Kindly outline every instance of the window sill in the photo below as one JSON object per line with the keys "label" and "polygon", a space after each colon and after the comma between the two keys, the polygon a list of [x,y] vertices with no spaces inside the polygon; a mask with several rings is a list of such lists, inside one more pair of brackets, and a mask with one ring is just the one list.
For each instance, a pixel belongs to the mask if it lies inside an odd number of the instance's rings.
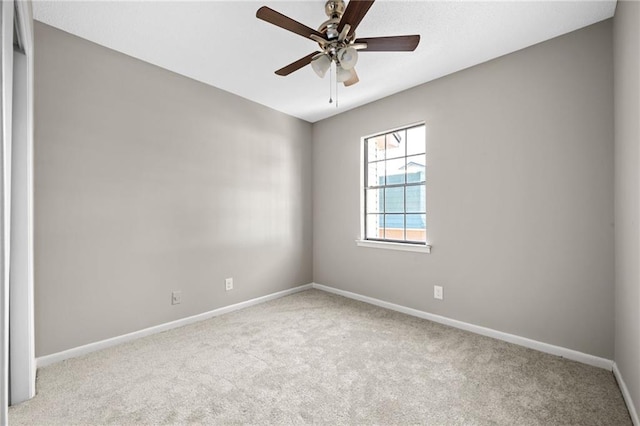
{"label": "window sill", "polygon": [[356,242],[357,246],[363,247],[394,250],[415,252],[430,253],[431,251],[431,245],[425,245],[409,244],[389,242],[373,241],[369,240],[365,240],[358,239]]}

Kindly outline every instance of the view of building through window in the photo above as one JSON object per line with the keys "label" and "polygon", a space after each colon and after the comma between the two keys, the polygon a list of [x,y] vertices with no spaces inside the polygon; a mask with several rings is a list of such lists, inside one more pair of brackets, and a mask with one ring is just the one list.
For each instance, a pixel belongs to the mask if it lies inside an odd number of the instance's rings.
{"label": "view of building through window", "polygon": [[374,240],[417,243],[426,243],[426,153],[425,124],[411,127],[375,136],[365,139],[365,194],[365,239]]}

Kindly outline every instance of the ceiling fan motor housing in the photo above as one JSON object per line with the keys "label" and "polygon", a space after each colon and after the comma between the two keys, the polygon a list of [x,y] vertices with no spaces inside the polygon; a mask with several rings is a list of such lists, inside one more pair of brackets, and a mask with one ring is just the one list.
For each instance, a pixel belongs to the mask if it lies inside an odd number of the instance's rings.
{"label": "ceiling fan motor housing", "polygon": [[343,0],[328,0],[325,4],[325,12],[329,19],[321,24],[317,31],[325,34],[328,40],[336,39],[339,35],[337,29],[339,25],[340,21],[345,9],[345,5]]}

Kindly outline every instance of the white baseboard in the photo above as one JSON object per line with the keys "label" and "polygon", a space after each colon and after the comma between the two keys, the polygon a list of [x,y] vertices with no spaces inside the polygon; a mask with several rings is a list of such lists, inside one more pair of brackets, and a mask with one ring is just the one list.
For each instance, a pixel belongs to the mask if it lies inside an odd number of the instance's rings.
{"label": "white baseboard", "polygon": [[624,399],[626,403],[628,410],[634,426],[640,426],[640,420],[633,401],[616,363],[614,361],[613,366],[613,373],[617,381]]}
{"label": "white baseboard", "polygon": [[549,344],[488,328],[464,322],[438,315],[369,297],[323,285],[316,283],[312,283],[313,288],[332,293],[356,300],[399,312],[475,333],[522,346],[568,359],[612,371],[613,367],[613,361],[611,360],[584,353],[570,349]]}
{"label": "white baseboard", "polygon": [[230,312],[242,309],[312,288],[312,284],[304,285],[263,296],[196,315],[151,327],[123,335],[92,343],[70,349],[60,352],[36,358],[36,364],[38,368],[68,359],[84,355],[92,352],[110,347],[143,337],[201,321]]}
{"label": "white baseboard", "polygon": [[268,301],[313,288],[403,313],[486,336],[494,338],[544,352],[612,371],[614,366],[613,361],[573,350],[545,343],[461,321],[392,303],[351,292],[315,283],[311,283],[249,300],[185,318],[151,327],[141,330],[48,355],[36,358],[37,367],[43,367],[51,364],[150,335],[190,324]]}
{"label": "white baseboard", "polygon": [[541,342],[515,335],[433,314],[366,296],[316,283],[311,283],[249,300],[185,318],[151,327],[145,329],[52,354],[36,358],[36,364],[38,368],[137,339],[211,318],[313,288],[399,312],[497,339],[597,367],[613,371],[622,393],[634,425],[640,426],[638,415],[625,383],[617,366],[614,361],[573,350]]}

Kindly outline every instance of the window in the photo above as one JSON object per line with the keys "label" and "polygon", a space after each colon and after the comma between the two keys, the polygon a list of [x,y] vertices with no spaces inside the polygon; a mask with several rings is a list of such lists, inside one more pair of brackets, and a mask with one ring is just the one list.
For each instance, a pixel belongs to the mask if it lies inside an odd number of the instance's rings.
{"label": "window", "polygon": [[416,125],[364,138],[364,180],[363,197],[364,201],[363,238],[364,242],[380,242],[408,244],[426,246],[427,238],[426,213],[426,145],[425,124]]}

